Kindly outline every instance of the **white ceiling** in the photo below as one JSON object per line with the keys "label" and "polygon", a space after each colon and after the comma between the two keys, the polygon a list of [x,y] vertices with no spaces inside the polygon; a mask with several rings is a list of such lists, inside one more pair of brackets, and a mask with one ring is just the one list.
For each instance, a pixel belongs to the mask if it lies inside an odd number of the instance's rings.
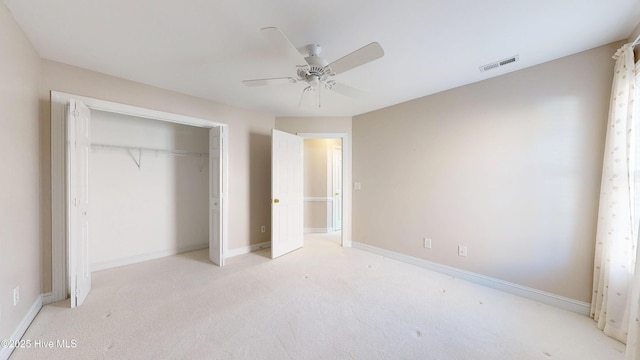
{"label": "white ceiling", "polygon": [[[44,58],[231,105],[280,116],[349,116],[359,114],[545,62],[629,37],[640,20],[640,0],[340,0],[101,0],[4,0],[8,7],[39,53]],[[373,41],[379,42],[385,50],[384,57],[337,76],[335,80],[367,92],[367,96],[360,99],[348,98],[336,93],[323,92],[322,108],[298,106],[303,83],[251,88],[240,83],[246,79],[295,76],[295,70],[284,57],[274,51],[259,29],[269,26],[279,27],[302,52],[307,44],[314,43],[322,45],[322,56],[331,62]],[[482,74],[478,67],[517,54],[520,61]]]}

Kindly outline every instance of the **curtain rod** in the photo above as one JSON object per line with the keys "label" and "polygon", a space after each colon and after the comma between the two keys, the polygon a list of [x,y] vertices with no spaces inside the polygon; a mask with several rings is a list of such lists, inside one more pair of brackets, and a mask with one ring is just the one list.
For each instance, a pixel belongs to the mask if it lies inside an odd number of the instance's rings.
{"label": "curtain rod", "polygon": [[638,45],[640,42],[640,36],[639,34],[636,38],[631,44],[632,47]]}

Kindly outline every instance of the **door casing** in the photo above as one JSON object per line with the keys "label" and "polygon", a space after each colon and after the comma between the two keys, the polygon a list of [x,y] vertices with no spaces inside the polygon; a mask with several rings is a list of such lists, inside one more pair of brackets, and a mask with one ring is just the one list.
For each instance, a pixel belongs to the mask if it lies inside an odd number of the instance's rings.
{"label": "door casing", "polygon": [[332,178],[326,182],[331,184],[331,193],[334,201],[331,204],[331,217],[330,221],[333,231],[337,231],[342,230],[342,195],[343,191],[342,166],[342,146],[334,145],[331,150],[330,163],[331,169],[330,173]]}

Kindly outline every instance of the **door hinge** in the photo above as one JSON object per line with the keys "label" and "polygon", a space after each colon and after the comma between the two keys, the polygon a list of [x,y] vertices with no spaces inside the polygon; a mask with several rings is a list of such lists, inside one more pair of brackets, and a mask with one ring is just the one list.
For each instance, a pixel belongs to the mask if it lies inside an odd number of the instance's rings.
{"label": "door hinge", "polygon": [[77,287],[74,292],[74,296],[77,298],[79,297],[80,293],[79,289]]}

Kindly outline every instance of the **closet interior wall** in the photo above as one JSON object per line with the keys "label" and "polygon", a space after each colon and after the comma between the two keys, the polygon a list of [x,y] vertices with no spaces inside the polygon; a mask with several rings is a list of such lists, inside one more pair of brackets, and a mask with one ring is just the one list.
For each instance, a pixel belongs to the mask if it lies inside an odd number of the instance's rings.
{"label": "closet interior wall", "polygon": [[89,179],[89,192],[91,208],[91,231],[90,258],[92,271],[99,270],[167,255],[200,249],[208,247],[208,129],[101,111],[92,110],[91,134],[92,150],[90,154]]}

